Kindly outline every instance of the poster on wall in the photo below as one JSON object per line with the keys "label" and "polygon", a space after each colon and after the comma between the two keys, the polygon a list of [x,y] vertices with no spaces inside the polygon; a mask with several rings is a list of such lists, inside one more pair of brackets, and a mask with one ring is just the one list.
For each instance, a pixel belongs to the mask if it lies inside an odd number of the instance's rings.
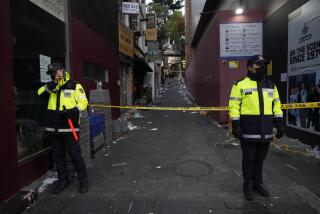
{"label": "poster on wall", "polygon": [[227,59],[237,59],[242,58],[244,59],[254,55],[262,55],[263,39],[262,41],[263,29],[262,23],[233,23],[231,24],[220,24],[220,57]]}
{"label": "poster on wall", "polygon": [[62,0],[30,0],[30,2],[31,2],[38,6],[52,15],[60,20],[64,22],[64,1]]}
{"label": "poster on wall", "polygon": [[47,56],[39,54],[41,55],[39,55],[40,65],[40,81],[46,83],[46,82],[50,82],[51,80],[51,79],[50,75],[47,75],[48,66],[51,62],[51,58]]}
{"label": "poster on wall", "polygon": [[[320,102],[320,20],[320,0],[311,0],[289,15],[288,32],[288,82],[287,91],[288,103]],[[320,135],[320,130],[319,109],[313,109],[291,109],[287,111],[287,125],[298,129],[318,134]]]}

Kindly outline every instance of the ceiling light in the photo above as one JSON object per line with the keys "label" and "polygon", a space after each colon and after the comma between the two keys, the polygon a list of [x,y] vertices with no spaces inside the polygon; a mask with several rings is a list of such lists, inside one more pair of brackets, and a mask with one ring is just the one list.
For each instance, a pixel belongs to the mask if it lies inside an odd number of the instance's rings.
{"label": "ceiling light", "polygon": [[239,15],[243,14],[244,11],[243,8],[238,8],[235,10],[235,14]]}

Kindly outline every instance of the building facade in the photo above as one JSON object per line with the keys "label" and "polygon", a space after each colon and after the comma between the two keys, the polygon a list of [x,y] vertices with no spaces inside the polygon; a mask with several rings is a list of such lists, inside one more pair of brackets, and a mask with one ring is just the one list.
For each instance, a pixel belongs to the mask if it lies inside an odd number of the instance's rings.
{"label": "building facade", "polygon": [[[0,201],[6,200],[21,188],[30,183],[52,168],[51,148],[42,125],[42,118],[47,102],[46,98],[37,96],[37,89],[49,80],[46,74],[46,66],[52,62],[59,62],[66,65],[66,70],[70,72],[73,79],[81,83],[87,92],[96,88],[97,82],[102,82],[103,88],[109,89],[112,104],[120,105],[119,89],[118,44],[118,28],[117,17],[118,5],[116,0],[109,1],[91,0],[77,1],[73,0],[65,1],[54,0],[49,2],[36,0],[21,1],[15,0],[5,0],[0,2],[1,25],[4,30],[0,32],[1,58],[0,68],[5,80],[1,87],[1,100],[5,100],[1,105],[0,111],[3,116],[4,128],[0,131],[4,137],[0,154],[0,169],[4,172],[0,179]],[[119,115],[119,110],[112,110],[112,116],[116,119]]]}
{"label": "building facade", "polygon": [[[315,17],[319,17],[319,12],[312,9],[319,7],[319,1],[314,0],[270,1],[240,0],[216,1],[205,1],[200,12],[197,4],[194,8],[195,1],[186,0],[186,37],[187,41],[186,50],[189,61],[186,73],[186,80],[189,91],[198,103],[202,106],[227,106],[229,94],[234,81],[245,77],[247,72],[246,61],[249,55],[260,54],[272,61],[268,68],[268,74],[278,87],[282,103],[294,102],[317,101],[312,95],[320,82],[319,64],[320,59],[312,55],[316,48],[320,35],[316,32],[319,25]],[[289,137],[299,138],[302,142],[314,145],[319,143],[319,118],[313,115],[319,115],[319,109],[286,111],[287,123],[287,133]],[[213,112],[212,117],[223,124],[229,121],[227,112]],[[201,15],[194,30],[192,17],[194,13]],[[244,14],[236,15],[233,10],[240,6],[244,7]],[[309,46],[309,51],[304,52],[298,56],[295,55],[296,51],[303,50]],[[238,38],[242,38],[233,46],[229,44]],[[294,115],[294,119],[289,122],[289,114]],[[299,94],[304,94],[306,99],[299,98]],[[300,61],[299,57],[306,57],[306,61]],[[246,55],[240,51],[247,50]],[[249,46],[253,43],[255,48]],[[291,92],[296,90],[298,94]],[[231,33],[237,37],[230,36]],[[297,28],[302,29],[297,32]],[[298,97],[295,101],[294,96]]]}

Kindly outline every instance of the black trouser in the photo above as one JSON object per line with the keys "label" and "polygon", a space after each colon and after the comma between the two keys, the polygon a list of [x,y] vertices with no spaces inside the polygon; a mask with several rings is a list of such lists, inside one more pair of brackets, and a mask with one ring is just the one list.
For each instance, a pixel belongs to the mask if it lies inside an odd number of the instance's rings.
{"label": "black trouser", "polygon": [[50,135],[50,139],[53,149],[53,153],[56,166],[58,175],[58,179],[61,181],[67,181],[68,179],[67,163],[66,162],[65,148],[67,147],[70,156],[76,171],[78,180],[79,182],[86,181],[87,181],[87,174],[85,164],[83,159],[81,155],[81,150],[79,144],[74,138],[72,133],[51,133]]}
{"label": "black trouser", "polygon": [[242,169],[244,182],[244,186],[251,187],[252,187],[252,185],[262,184],[263,182],[262,169],[263,171],[263,163],[267,155],[270,143],[268,142],[241,142],[242,154],[243,154],[242,161]]}

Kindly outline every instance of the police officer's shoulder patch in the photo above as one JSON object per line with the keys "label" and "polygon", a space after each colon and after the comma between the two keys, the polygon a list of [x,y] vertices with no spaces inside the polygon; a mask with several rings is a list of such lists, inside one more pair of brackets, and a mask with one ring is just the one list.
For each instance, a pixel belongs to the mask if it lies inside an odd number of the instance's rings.
{"label": "police officer's shoulder patch", "polygon": [[240,82],[246,78],[244,78],[236,81],[234,81],[234,85],[236,85]]}

